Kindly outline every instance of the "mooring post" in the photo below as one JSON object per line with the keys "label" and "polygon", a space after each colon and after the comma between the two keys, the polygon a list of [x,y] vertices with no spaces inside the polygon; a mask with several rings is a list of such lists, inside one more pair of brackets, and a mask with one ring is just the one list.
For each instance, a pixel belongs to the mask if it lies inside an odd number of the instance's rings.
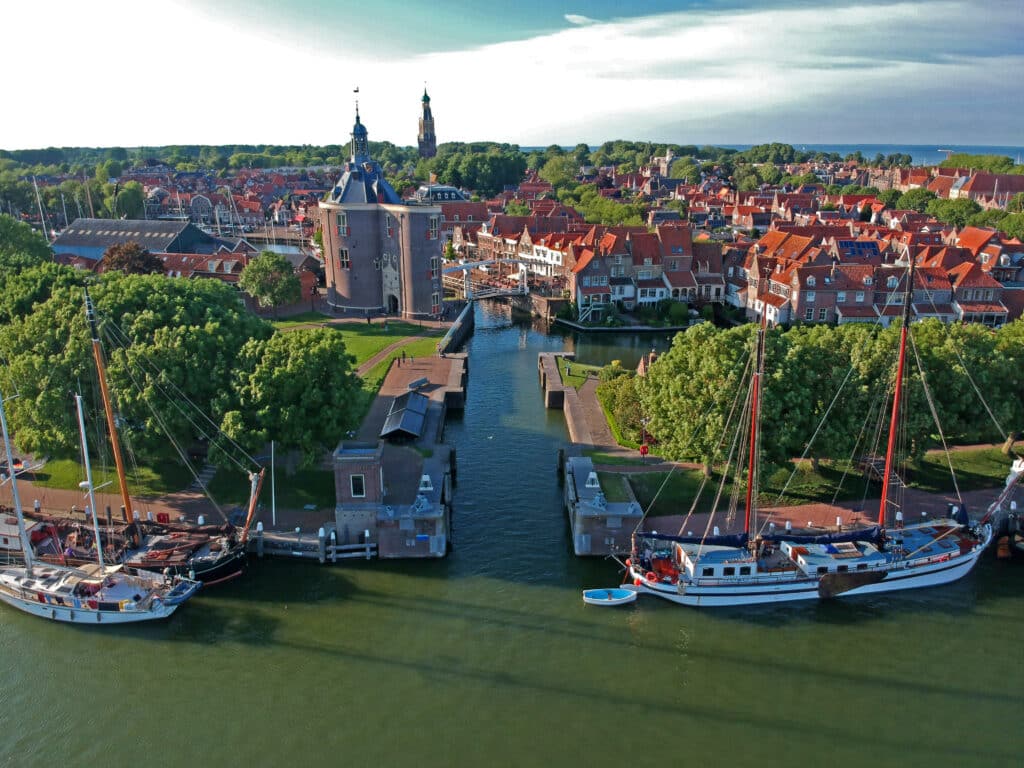
{"label": "mooring post", "polygon": [[318,531],[318,558],[320,563],[324,564],[326,560],[326,533],[324,527],[320,527]]}
{"label": "mooring post", "polygon": [[332,529],[330,533],[331,557],[332,563],[336,563],[337,557],[337,542],[336,531]]}
{"label": "mooring post", "polygon": [[264,555],[264,529],[262,521],[257,523],[256,532],[256,549],[258,558],[262,559]]}
{"label": "mooring post", "polygon": [[369,529],[364,529],[365,552],[365,556],[367,560],[371,559],[371,550],[370,533]]}

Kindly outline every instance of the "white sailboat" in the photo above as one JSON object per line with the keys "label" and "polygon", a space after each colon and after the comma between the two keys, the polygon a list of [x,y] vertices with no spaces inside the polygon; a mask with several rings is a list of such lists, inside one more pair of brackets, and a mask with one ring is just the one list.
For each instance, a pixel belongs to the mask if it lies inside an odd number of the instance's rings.
{"label": "white sailboat", "polygon": [[[745,531],[734,535],[677,536],[639,532],[634,534],[631,556],[626,562],[629,579],[640,594],[651,594],[678,604],[698,607],[737,606],[871,594],[947,584],[968,574],[992,539],[993,528],[987,519],[1020,477],[1011,473],[1006,490],[981,521],[972,524],[963,508],[952,507],[952,517],[905,525],[903,511],[890,497],[890,481],[894,476],[894,445],[900,410],[914,271],[912,264],[907,284],[887,447],[878,525],[854,530],[816,531],[813,535],[759,530],[755,506],[759,439],[760,382],[764,364],[764,318],[756,336],[754,358],[749,386],[750,418],[749,465],[747,472]],[[893,528],[886,530],[887,511],[894,506]]]}
{"label": "white sailboat", "polygon": [[[24,563],[0,567],[0,600],[28,613],[55,621],[85,624],[119,624],[166,618],[195,593],[201,584],[191,580],[154,574],[132,575],[124,572],[121,565],[104,565],[101,548],[97,546],[96,563],[78,567],[35,563],[27,534],[17,484],[16,473],[11,473],[10,480],[14,507]],[[86,474],[82,487],[88,492],[91,510],[96,509],[80,395],[76,397],[82,450]],[[2,395],[0,393],[0,423],[7,460],[12,463],[12,454]],[[96,529],[96,542],[100,538]]]}

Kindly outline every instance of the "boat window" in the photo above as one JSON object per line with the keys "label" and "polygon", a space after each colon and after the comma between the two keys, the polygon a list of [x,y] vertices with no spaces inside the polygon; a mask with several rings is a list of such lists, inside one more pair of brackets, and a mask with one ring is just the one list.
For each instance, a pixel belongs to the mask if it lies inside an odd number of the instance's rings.
{"label": "boat window", "polygon": [[702,575],[706,577],[710,576],[714,576],[714,568],[710,567],[704,567],[702,573]]}
{"label": "boat window", "polygon": [[826,566],[819,566],[817,569],[817,573],[820,574],[824,574],[828,572],[828,570]]}
{"label": "boat window", "polygon": [[725,567],[723,570],[723,575],[727,576],[731,576],[735,575],[735,568],[733,567]]}
{"label": "boat window", "polygon": [[740,575],[750,575],[751,571],[751,570],[750,566],[743,566],[741,567],[740,568]]}
{"label": "boat window", "polygon": [[837,569],[839,573],[840,572],[847,572],[848,570],[848,566],[846,565],[839,565]]}
{"label": "boat window", "polygon": [[867,569],[867,564],[865,563],[861,563],[856,565],[856,567],[858,571]]}

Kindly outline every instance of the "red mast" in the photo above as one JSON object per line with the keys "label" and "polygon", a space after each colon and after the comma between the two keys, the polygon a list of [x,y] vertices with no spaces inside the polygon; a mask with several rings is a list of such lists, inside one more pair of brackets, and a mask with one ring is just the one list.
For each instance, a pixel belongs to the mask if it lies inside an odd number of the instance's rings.
{"label": "red mast", "polygon": [[[760,325],[757,332],[755,352],[755,362],[752,382],[750,432],[748,474],[745,504],[745,519],[744,530],[750,533],[753,514],[753,493],[756,477],[757,448],[761,375],[763,371],[764,355],[764,340],[767,318],[767,302],[762,300]],[[759,285],[758,295],[762,294]]]}
{"label": "red mast", "polygon": [[886,522],[886,511],[893,460],[894,449],[902,390],[906,350],[906,343],[911,314],[913,283],[915,271],[915,260],[911,258],[910,268],[906,288],[904,294],[904,305],[903,322],[900,334],[900,339],[896,377],[891,414],[884,470],[879,515],[879,523],[884,529]]}

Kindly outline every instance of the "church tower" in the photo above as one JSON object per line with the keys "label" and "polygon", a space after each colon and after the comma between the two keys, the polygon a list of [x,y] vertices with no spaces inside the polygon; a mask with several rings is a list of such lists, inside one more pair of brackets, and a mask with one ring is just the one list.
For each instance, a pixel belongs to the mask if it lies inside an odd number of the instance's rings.
{"label": "church tower", "polygon": [[419,131],[418,136],[419,156],[426,158],[434,157],[436,154],[436,138],[434,130],[434,121],[432,115],[430,104],[430,98],[425,88],[422,98],[422,115],[419,120]]}

